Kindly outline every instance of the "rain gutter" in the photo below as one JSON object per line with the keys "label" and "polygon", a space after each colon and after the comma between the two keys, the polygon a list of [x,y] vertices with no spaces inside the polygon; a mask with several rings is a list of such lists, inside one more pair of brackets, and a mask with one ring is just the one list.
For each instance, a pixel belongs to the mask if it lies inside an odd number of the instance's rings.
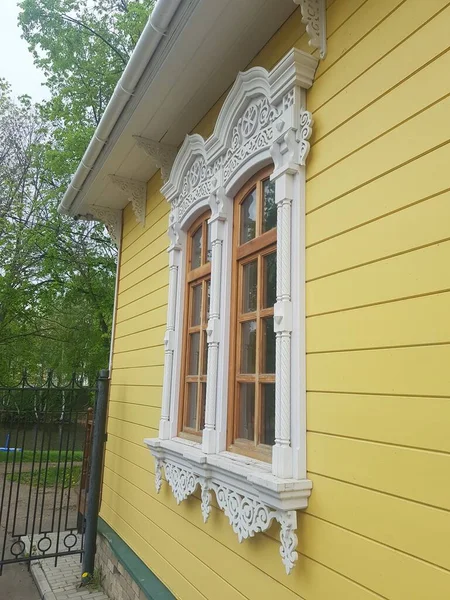
{"label": "rain gutter", "polygon": [[158,0],[119,81],[91,140],[58,208],[59,212],[63,214],[70,214],[71,209],[89,173],[93,168],[97,159],[108,140],[111,133],[128,101],[132,96],[143,73],[159,44],[161,39],[166,35],[166,31],[177,9],[184,0]]}

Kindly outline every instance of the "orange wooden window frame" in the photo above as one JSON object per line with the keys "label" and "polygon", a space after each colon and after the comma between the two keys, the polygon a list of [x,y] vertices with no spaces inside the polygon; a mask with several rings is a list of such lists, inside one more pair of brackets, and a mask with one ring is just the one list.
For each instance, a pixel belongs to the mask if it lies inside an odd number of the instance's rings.
{"label": "orange wooden window frame", "polygon": [[[264,281],[263,274],[264,257],[276,251],[277,233],[276,227],[262,233],[263,207],[263,185],[273,171],[273,167],[269,166],[256,173],[235,196],[234,211],[231,314],[230,342],[229,396],[228,403],[227,444],[229,450],[265,461],[271,461],[272,447],[259,443],[262,431],[262,421],[261,417],[262,403],[261,383],[275,383],[275,374],[262,374],[262,318],[274,316],[274,307],[263,308]],[[239,423],[239,383],[255,383],[254,440],[249,440],[237,438]],[[240,374],[241,356],[241,323],[256,320],[256,362],[254,374]],[[244,313],[242,309],[243,293],[242,273],[244,264],[257,260],[257,311]],[[255,188],[256,192],[256,232],[253,240],[240,244],[242,203]]]}
{"label": "orange wooden window frame", "polygon": [[[182,346],[182,362],[180,388],[180,406],[178,422],[179,436],[198,441],[201,434],[205,408],[202,397],[202,386],[206,384],[207,375],[203,366],[208,357],[204,355],[206,344],[207,312],[207,286],[211,276],[211,264],[208,260],[207,254],[208,250],[208,220],[210,216],[210,210],[200,216],[191,226],[188,233],[186,260],[185,294],[184,303],[184,326]],[[186,425],[188,408],[188,383],[197,383],[196,429]],[[193,333],[200,333],[199,352],[199,373],[195,375],[189,375],[190,347],[190,340]],[[191,325],[191,318],[193,290],[197,285],[202,285],[201,310],[200,325]],[[193,239],[200,227],[202,231],[201,265],[192,269],[192,255]]]}

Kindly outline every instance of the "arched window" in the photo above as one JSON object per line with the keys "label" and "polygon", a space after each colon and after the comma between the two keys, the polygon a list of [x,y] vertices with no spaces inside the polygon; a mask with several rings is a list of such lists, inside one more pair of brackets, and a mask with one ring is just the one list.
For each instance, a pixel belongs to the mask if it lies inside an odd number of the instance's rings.
{"label": "arched window", "polygon": [[183,436],[198,439],[204,426],[207,371],[207,340],[206,331],[209,314],[210,283],[211,275],[211,250],[209,236],[208,219],[211,213],[207,212],[202,215],[191,227],[188,233],[184,322],[183,359],[181,378],[181,404],[179,429]]}
{"label": "arched window", "polygon": [[275,202],[275,186],[270,180],[270,173],[274,170],[270,167],[259,171],[241,190],[235,198],[234,211],[232,308],[232,320],[230,342],[229,420],[228,441],[231,450],[266,460],[271,460],[271,450],[275,437],[275,354],[274,305],[276,301],[276,276],[277,208]]}

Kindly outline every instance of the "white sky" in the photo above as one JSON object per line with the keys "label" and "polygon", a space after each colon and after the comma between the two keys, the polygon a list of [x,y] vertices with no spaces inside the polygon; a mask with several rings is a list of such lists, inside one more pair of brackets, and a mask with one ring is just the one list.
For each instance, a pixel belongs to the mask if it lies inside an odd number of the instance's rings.
{"label": "white sky", "polygon": [[44,79],[43,74],[33,65],[33,58],[28,50],[27,43],[21,37],[21,30],[16,22],[19,11],[16,0],[0,0],[0,76],[8,80],[12,87],[13,94],[16,96],[24,94],[29,94],[35,102],[49,97],[49,92],[47,88],[42,86]]}

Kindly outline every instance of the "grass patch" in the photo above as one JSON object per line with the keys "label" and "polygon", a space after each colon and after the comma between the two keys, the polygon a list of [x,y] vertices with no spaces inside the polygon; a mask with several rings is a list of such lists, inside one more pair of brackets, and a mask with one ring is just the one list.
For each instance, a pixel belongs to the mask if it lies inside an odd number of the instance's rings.
{"label": "grass patch", "polygon": [[[45,480],[47,487],[53,487],[57,484],[60,488],[63,482],[63,488],[67,488],[70,486],[76,486],[80,482],[82,466],[73,466],[71,470],[68,465],[64,474],[64,464],[60,464],[59,471],[57,466],[48,467],[46,480],[45,477],[45,467],[41,469],[40,479],[39,476],[39,471],[37,468],[32,472],[22,472],[20,475],[20,483],[36,486],[38,485],[38,478],[39,480],[39,488],[43,487]],[[7,480],[17,482],[19,481],[19,474],[17,473],[7,475]]]}
{"label": "grass patch", "polygon": [[[25,450],[20,452],[16,451],[15,456],[16,463],[22,459],[22,463],[29,463],[33,462],[33,455],[35,463],[39,463],[42,459],[42,463],[49,462],[56,462],[65,461],[67,456],[67,460],[72,461],[72,451],[66,452],[62,450],[61,455],[58,450],[53,450],[41,452],[37,451],[34,454],[33,450]],[[14,451],[0,451],[0,462],[6,462],[8,454],[9,455],[8,462],[12,462],[14,459]],[[83,451],[74,451],[73,456],[73,460],[80,463],[83,459]]]}

